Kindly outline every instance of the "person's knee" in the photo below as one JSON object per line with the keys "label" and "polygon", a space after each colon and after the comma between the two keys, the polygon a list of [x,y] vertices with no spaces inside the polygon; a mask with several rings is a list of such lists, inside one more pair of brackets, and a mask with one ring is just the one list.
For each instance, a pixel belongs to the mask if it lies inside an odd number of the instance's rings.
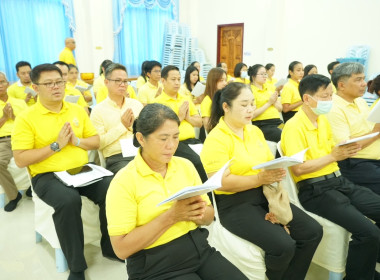
{"label": "person's knee", "polygon": [[69,210],[80,209],[82,204],[81,197],[79,194],[80,193],[73,192],[69,192],[60,197],[59,200],[58,208]]}
{"label": "person's knee", "polygon": [[374,226],[369,227],[361,234],[362,236],[363,242],[365,239],[365,241],[373,244],[377,246],[379,246],[378,245],[380,241],[380,230],[376,225],[372,225]]}
{"label": "person's knee", "polygon": [[306,228],[307,232],[307,237],[306,239],[310,241],[315,241],[319,243],[323,236],[323,228],[319,223],[314,220],[308,224]]}
{"label": "person's knee", "polygon": [[[290,239],[286,239],[281,242],[276,242],[274,241],[272,245],[273,246],[271,250],[265,250],[267,262],[266,260],[267,265],[274,266],[281,266],[286,265],[290,262],[293,257],[295,253],[296,246],[296,242],[294,240]],[[268,262],[269,260],[270,264]]]}

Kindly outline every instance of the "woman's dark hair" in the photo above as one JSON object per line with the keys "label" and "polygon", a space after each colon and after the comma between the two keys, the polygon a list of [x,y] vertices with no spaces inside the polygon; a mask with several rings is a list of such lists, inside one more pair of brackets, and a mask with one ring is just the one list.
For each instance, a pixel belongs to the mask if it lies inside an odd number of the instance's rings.
{"label": "woman's dark hair", "polygon": [[201,64],[197,61],[193,61],[189,66],[194,66],[194,68],[196,63],[197,63]]}
{"label": "woman's dark hair", "polygon": [[197,71],[198,73],[198,79],[194,85],[194,87],[196,83],[199,82],[199,72],[197,68],[195,66],[191,66],[191,64],[186,70],[184,81],[184,82],[186,85],[186,86],[189,91],[192,91],[191,83],[190,78],[191,73],[194,73],[192,72]]}
{"label": "woman's dark hair", "polygon": [[217,64],[217,67],[222,67],[222,64],[225,62],[221,62]]}
{"label": "woman's dark hair", "polygon": [[212,68],[209,72],[207,77],[205,90],[204,94],[209,96],[212,101],[214,95],[217,90],[217,88],[216,87],[219,80],[222,79],[224,73],[225,75],[226,73],[223,69],[219,68]]}
{"label": "woman's dark hair", "polygon": [[274,64],[270,63],[269,63],[265,65],[265,69],[268,71],[269,70],[274,66],[276,66]]}
{"label": "woman's dark hair", "polygon": [[241,70],[244,66],[247,67],[247,65],[241,62],[239,64],[238,62],[235,66],[234,71],[234,77],[239,78],[241,75]]}
{"label": "woman's dark hair", "polygon": [[209,131],[207,132],[210,132],[218,123],[221,117],[224,116],[223,103],[227,103],[227,105],[231,107],[232,105],[233,100],[235,100],[240,94],[242,89],[246,89],[250,87],[242,83],[231,83],[224,88],[225,89],[219,90],[217,91],[214,96],[212,101],[211,114],[208,125]]}
{"label": "woman's dark hair", "polygon": [[248,75],[250,79],[251,82],[253,82],[253,77],[257,77],[256,76],[260,68],[264,68],[264,66],[260,64],[256,64],[254,65],[249,67],[248,71]]}
{"label": "woman's dark hair", "polygon": [[[294,61],[290,63],[288,69],[290,71],[294,72],[294,69],[296,65],[300,64],[302,63],[298,61]],[[290,73],[289,73],[287,77],[287,78],[291,78]]]}
{"label": "woman's dark hair", "polygon": [[134,132],[133,145],[136,147],[140,147],[140,143],[138,141],[136,137],[136,133],[139,132],[146,138],[147,137],[154,132],[167,120],[171,120],[175,121],[180,126],[180,121],[176,113],[170,108],[162,104],[157,103],[153,103],[145,106],[141,111],[138,118],[134,121],[133,126],[133,134]]}
{"label": "woman's dark hair", "polygon": [[78,67],[76,65],[72,64],[68,64],[68,67],[69,71],[74,68],[77,70],[78,70]]}
{"label": "woman's dark hair", "polygon": [[146,83],[147,81],[147,67],[149,63],[149,61],[147,60],[143,62],[141,66],[141,74],[140,74],[144,79]]}
{"label": "woman's dark hair", "polygon": [[380,75],[379,75],[372,80],[368,81],[368,85],[367,83],[368,88],[368,92],[377,94],[379,97],[380,85]]}
{"label": "woman's dark hair", "polygon": [[311,70],[311,69],[316,68],[318,68],[314,65],[310,65],[312,64],[305,66],[304,69],[304,77],[306,77]]}
{"label": "woman's dark hair", "polygon": [[111,60],[104,60],[101,64],[100,66],[100,70],[99,75],[102,75],[103,73],[103,68],[106,69],[109,65],[113,63]]}

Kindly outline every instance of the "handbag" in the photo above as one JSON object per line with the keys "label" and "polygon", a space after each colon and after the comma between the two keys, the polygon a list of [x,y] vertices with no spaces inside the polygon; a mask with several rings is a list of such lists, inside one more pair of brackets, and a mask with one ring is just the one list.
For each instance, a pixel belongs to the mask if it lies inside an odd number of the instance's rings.
{"label": "handbag", "polygon": [[291,234],[287,225],[293,218],[292,209],[291,211],[289,197],[287,192],[282,185],[280,181],[275,183],[266,185],[263,185],[263,192],[268,202],[269,213],[266,214],[265,219],[275,224],[282,224],[286,232],[289,234]]}

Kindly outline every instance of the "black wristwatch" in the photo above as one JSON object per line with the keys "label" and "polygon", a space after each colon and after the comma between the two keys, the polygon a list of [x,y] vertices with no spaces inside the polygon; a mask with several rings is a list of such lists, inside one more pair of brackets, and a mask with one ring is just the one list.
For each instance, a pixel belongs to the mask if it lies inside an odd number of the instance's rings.
{"label": "black wristwatch", "polygon": [[51,144],[50,145],[51,150],[55,152],[59,152],[60,150],[59,144],[56,142],[54,142]]}

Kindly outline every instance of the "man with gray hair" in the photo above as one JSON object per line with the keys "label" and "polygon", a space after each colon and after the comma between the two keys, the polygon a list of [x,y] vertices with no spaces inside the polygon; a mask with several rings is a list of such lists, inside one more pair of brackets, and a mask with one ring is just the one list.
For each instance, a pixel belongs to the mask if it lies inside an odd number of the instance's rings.
{"label": "man with gray hair", "polygon": [[[332,128],[334,139],[337,144],[347,140],[380,131],[380,124],[373,123],[367,120],[370,110],[366,102],[362,97],[365,92],[366,88],[364,69],[363,65],[356,63],[342,63],[335,68],[332,74],[332,80],[337,89],[337,93],[333,97],[333,106],[330,112],[327,116]],[[353,156],[338,162],[342,175],[354,183],[368,188],[380,195],[380,134],[372,138],[359,141],[362,149]]]}

